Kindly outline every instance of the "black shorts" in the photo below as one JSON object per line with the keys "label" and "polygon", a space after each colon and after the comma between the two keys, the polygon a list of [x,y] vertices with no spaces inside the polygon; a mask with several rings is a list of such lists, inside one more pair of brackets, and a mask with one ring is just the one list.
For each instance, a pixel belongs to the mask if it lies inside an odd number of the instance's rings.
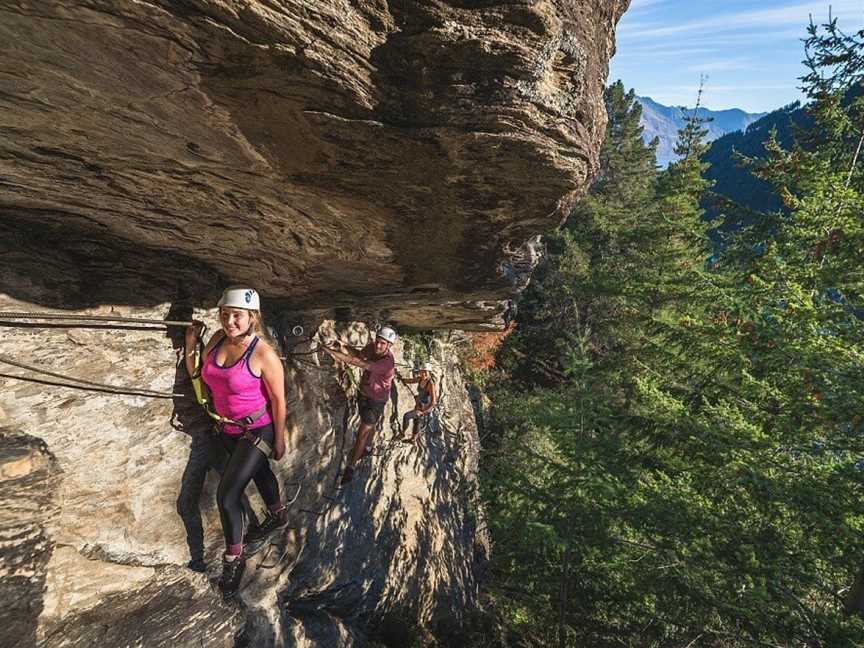
{"label": "black shorts", "polygon": [[379,402],[373,401],[361,395],[358,403],[361,422],[368,425],[376,425],[383,415],[387,401]]}

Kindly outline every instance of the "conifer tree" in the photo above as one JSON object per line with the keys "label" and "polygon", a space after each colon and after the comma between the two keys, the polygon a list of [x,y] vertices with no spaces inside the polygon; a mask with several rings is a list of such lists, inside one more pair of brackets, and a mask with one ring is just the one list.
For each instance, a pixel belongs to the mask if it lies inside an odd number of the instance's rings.
{"label": "conifer tree", "polygon": [[[821,80],[812,84],[818,133],[812,149],[785,151],[775,144],[762,172],[788,203],[789,213],[766,214],[728,238],[720,251],[711,256],[699,202],[705,189],[701,124],[694,117],[679,134],[681,160],[652,180],[651,198],[630,211],[619,196],[595,192],[579,209],[542,281],[538,313],[551,312],[553,327],[540,318],[508,344],[558,344],[545,363],[558,362],[560,376],[521,383],[541,386],[529,392],[504,387],[493,393],[498,434],[484,474],[502,610],[518,640],[527,645],[785,645],[852,646],[864,642],[864,623],[843,617],[842,604],[850,578],[864,559],[864,401],[864,363],[861,259],[864,253],[859,164],[861,135],[855,102],[848,99],[864,49],[834,32],[829,22],[824,35],[813,29],[807,50]],[[843,51],[836,79],[824,73],[838,58]],[[605,187],[628,174],[610,172]]]}
{"label": "conifer tree", "polygon": [[[538,270],[521,304],[519,327],[502,360],[511,377],[532,384],[553,384],[568,380],[568,366],[574,362],[578,365],[586,346],[603,346],[604,340],[591,337],[591,329],[601,326],[595,320],[613,316],[612,295],[602,303],[592,297],[604,289],[587,285],[601,278],[600,265],[617,263],[615,277],[627,272],[627,256],[634,254],[641,244],[638,233],[643,211],[653,202],[656,186],[656,139],[646,145],[640,123],[642,110],[633,90],[626,91],[620,80],[607,89],[604,96],[608,117],[606,136],[600,154],[600,170],[588,195],[574,210],[565,229],[546,238],[551,260]],[[621,284],[610,275],[605,281],[605,289],[613,291]]]}

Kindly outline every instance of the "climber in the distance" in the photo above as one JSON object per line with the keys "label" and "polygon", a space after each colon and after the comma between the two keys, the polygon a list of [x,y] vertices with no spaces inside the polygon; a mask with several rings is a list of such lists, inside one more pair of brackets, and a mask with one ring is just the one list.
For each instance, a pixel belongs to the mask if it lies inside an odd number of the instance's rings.
{"label": "climber in the distance", "polygon": [[347,465],[341,477],[341,483],[345,484],[353,480],[354,466],[371,444],[376,425],[383,415],[384,409],[389,398],[392,381],[395,374],[395,361],[390,349],[398,336],[391,327],[382,327],[376,334],[375,339],[367,344],[361,351],[337,341],[338,349],[324,347],[328,353],[336,359],[363,369],[360,388],[359,410],[361,422]]}
{"label": "climber in the distance", "polygon": [[432,363],[426,363],[414,371],[415,377],[402,379],[404,385],[416,383],[419,391],[415,397],[415,407],[404,414],[402,422],[402,433],[406,433],[409,422],[413,422],[412,435],[402,440],[409,443],[416,442],[421,420],[431,412],[437,403],[437,397],[435,385],[432,379]]}
{"label": "climber in the distance", "polygon": [[[249,533],[248,542],[258,541],[288,526],[287,512],[280,498],[278,482],[269,465],[268,458],[281,459],[285,451],[286,405],[283,365],[273,345],[268,343],[260,311],[260,298],[256,291],[245,286],[225,289],[218,303],[221,327],[206,344],[201,361],[201,377],[209,389],[216,415],[224,420],[216,425],[221,442],[230,456],[219,482],[217,499],[226,545],[219,587],[226,599],[232,597],[238,590],[245,566],[243,551],[244,529],[242,498],[246,486],[253,480],[269,512],[261,527]],[[199,332],[194,324],[186,330],[186,365],[191,377],[195,375],[194,350]]]}

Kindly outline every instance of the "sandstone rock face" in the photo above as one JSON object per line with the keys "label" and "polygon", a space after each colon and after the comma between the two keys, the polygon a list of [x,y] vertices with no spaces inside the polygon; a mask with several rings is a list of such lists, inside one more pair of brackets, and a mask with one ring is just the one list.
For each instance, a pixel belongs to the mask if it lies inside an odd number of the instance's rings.
{"label": "sandstone rock face", "polygon": [[[215,325],[212,307],[224,286],[247,281],[260,289],[286,364],[291,430],[288,454],[276,469],[293,518],[290,532],[250,561],[239,604],[224,604],[212,590],[222,546],[209,422],[192,400],[181,358],[182,331],[149,326],[69,328],[0,323],[0,646],[352,646],[376,636],[400,646],[413,624],[455,633],[475,601],[477,557],[485,555],[475,499],[478,442],[475,417],[452,349],[438,337],[431,350],[443,394],[441,409],[418,448],[394,441],[393,423],[414,401],[404,385],[393,393],[373,456],[364,460],[350,488],[334,487],[357,426],[354,375],[315,350],[318,343],[337,336],[360,346],[374,324],[387,321],[401,328],[476,329],[501,327],[506,301],[524,282],[535,255],[530,239],[560,221],[591,180],[605,123],[602,96],[615,25],[628,0],[288,0],[255,2],[248,0],[0,0],[0,312],[52,310],[183,320],[196,315]],[[174,394],[164,399],[95,392],[19,380],[29,371],[3,362],[11,359],[60,374]],[[407,340],[396,347],[397,360],[411,364],[421,348]],[[184,568],[192,554],[210,562],[206,576]],[[253,514],[261,516],[261,501],[248,489]],[[297,324],[316,338],[290,337]]]}
{"label": "sandstone rock face", "polygon": [[[352,485],[340,490],[335,485],[359,422],[352,396],[359,376],[316,350],[320,341],[338,337],[360,347],[369,337],[364,324],[323,322],[313,337],[284,337],[290,434],[287,455],[275,468],[291,512],[291,531],[250,560],[239,605],[222,604],[214,590],[223,543],[214,494],[219,475],[207,469],[210,423],[192,399],[184,369],[177,370],[178,336],[162,331],[5,327],[0,361],[14,356],[42,369],[108,383],[177,393],[173,399],[149,399],[77,390],[18,380],[33,373],[4,364],[0,370],[0,426],[0,469],[3,503],[0,592],[4,605],[17,601],[14,645],[309,646],[362,645],[369,636],[389,633],[394,623],[456,628],[476,600],[475,552],[477,548],[476,469],[479,446],[471,403],[453,351],[439,338],[431,349],[442,397],[438,413],[425,430],[419,447],[400,442],[396,419],[414,405],[409,387],[399,384],[392,392],[372,458],[363,459]],[[183,567],[198,547],[209,563],[208,575],[196,574]],[[418,352],[409,342],[407,355],[400,340],[396,355],[403,374]],[[252,485],[247,490],[255,515],[262,516],[262,505]],[[167,316],[164,308],[133,311],[136,316]],[[0,299],[0,313],[23,305]],[[213,312],[197,314],[215,325]]]}
{"label": "sandstone rock face", "polygon": [[605,121],[602,98],[615,25],[628,0],[428,0],[336,0],[261,2],[246,0],[79,0],[73,2],[0,1],[0,235],[4,266],[0,290],[24,301],[65,308],[120,304],[150,307],[181,298],[208,305],[225,283],[248,282],[296,309],[352,308],[356,320],[367,314],[414,327],[474,328],[500,324],[501,302],[509,293],[505,253],[561,220],[592,177]]}
{"label": "sandstone rock face", "polygon": [[6,428],[0,428],[0,602],[0,619],[6,639],[0,639],[0,645],[14,645],[11,640],[28,646],[35,643],[38,620],[43,607],[43,592],[45,588],[46,564],[50,555],[51,542],[46,531],[46,525],[56,511],[57,467],[44,443],[28,435],[16,433]]}

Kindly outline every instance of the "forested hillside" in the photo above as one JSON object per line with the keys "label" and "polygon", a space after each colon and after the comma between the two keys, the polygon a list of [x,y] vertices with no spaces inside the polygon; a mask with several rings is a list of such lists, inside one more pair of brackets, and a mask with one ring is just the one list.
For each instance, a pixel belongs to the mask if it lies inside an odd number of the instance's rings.
{"label": "forested hillside", "polygon": [[[678,133],[679,161],[655,173],[655,148],[643,142],[637,98],[619,83],[606,90],[609,123],[597,182],[560,232],[548,239],[549,256],[521,301],[516,325],[498,353],[496,366],[479,375],[493,404],[486,432],[482,484],[494,546],[481,645],[534,646],[861,646],[864,642],[861,589],[852,585],[864,561],[864,329],[855,311],[864,304],[864,220],[864,163],[860,159],[864,102],[842,100],[864,75],[864,37],[847,38],[830,24],[812,33],[807,43],[808,147],[786,148],[784,137],[771,138],[755,170],[773,192],[773,201],[717,241],[710,238],[701,203],[709,190],[704,123],[693,115]],[[755,137],[794,112],[788,110],[752,130]]]}
{"label": "forested hillside", "polygon": [[[770,113],[748,126],[746,130],[726,134],[711,143],[704,156],[704,161],[709,164],[704,176],[712,182],[712,193],[721,196],[749,209],[759,212],[775,211],[783,208],[780,197],[766,181],[755,176],[743,162],[745,158],[763,159],[766,155],[765,144],[774,133],[779,145],[787,149],[792,147],[796,129],[813,128],[813,122],[798,102]],[[711,216],[717,215],[723,208],[709,199],[705,206]],[[726,226],[736,226],[735,222],[729,222]]]}

